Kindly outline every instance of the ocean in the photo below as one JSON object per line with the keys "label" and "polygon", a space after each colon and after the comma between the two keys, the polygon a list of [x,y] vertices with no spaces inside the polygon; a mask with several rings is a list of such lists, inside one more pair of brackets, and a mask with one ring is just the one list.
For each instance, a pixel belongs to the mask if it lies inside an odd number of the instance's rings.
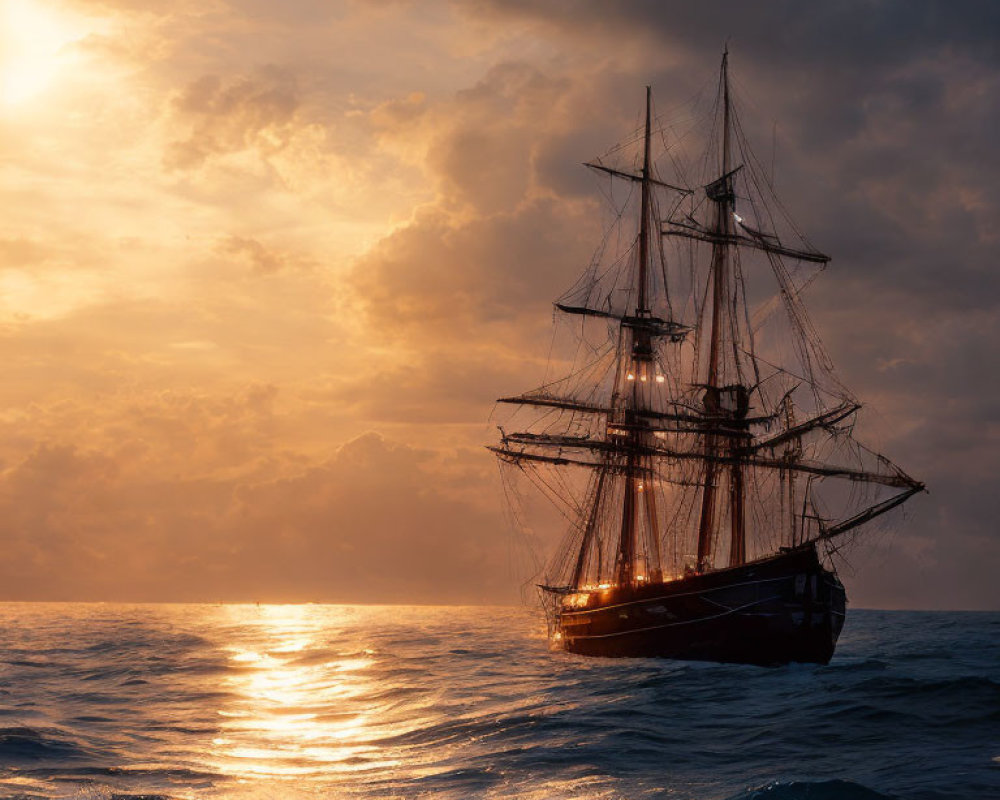
{"label": "ocean", "polygon": [[1,604],[0,614],[0,798],[292,798],[452,798],[746,800],[1000,799],[1000,613],[851,611],[832,664],[768,668],[673,661],[589,659],[549,650],[542,621],[530,610],[504,607],[422,607],[286,605]]}

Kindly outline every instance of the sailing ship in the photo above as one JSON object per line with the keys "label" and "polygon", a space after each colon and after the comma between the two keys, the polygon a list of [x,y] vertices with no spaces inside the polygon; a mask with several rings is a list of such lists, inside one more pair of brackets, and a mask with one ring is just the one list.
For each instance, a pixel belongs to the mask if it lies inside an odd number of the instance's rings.
{"label": "sailing ship", "polygon": [[[500,460],[501,472],[525,473],[570,520],[564,541],[548,567],[542,590],[553,639],[574,654],[617,657],[658,657],[758,664],[829,661],[844,623],[847,597],[831,560],[864,527],[924,489],[923,484],[852,436],[860,402],[840,382],[802,303],[803,290],[831,259],[806,241],[774,194],[771,177],[749,146],[730,84],[726,51],[708,120],[707,156],[689,158],[689,136],[655,118],[647,86],[644,124],[632,139],[633,157],[626,164],[627,144],[586,165],[607,180],[613,215],[604,243],[580,281],[555,304],[557,323],[569,325],[578,347],[566,374],[524,394],[498,399],[529,419],[516,431],[500,428],[500,441],[490,448]],[[652,157],[653,141],[663,144],[666,159]],[[669,181],[660,176],[665,159],[672,168]]]}

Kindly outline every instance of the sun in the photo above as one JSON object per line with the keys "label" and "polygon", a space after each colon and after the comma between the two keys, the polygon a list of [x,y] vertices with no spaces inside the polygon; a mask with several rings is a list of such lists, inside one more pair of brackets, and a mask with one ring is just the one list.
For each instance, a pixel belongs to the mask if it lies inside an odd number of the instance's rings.
{"label": "sun", "polygon": [[90,32],[80,21],[32,0],[4,0],[0,14],[0,85],[0,104],[7,107],[18,105],[43,92],[73,59],[68,45],[83,38]]}

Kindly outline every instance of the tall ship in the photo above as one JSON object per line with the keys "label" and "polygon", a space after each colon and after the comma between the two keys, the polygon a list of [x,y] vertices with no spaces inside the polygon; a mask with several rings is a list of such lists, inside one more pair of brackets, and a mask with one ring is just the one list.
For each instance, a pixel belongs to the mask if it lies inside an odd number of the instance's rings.
{"label": "tall ship", "polygon": [[830,260],[801,234],[773,191],[773,173],[751,151],[731,89],[727,51],[704,120],[702,143],[694,149],[691,126],[655,117],[647,86],[644,123],[628,141],[586,165],[601,176],[611,212],[603,243],[579,282],[555,303],[557,333],[568,334],[575,345],[553,361],[563,372],[537,389],[498,400],[510,412],[493,447],[506,480],[523,473],[552,501],[569,524],[540,586],[553,640],[572,653],[611,657],[658,657],[758,664],[830,661],[846,617],[846,595],[832,558],[863,529],[925,488],[888,459],[852,436],[860,402],[840,381],[803,305],[803,291]]}

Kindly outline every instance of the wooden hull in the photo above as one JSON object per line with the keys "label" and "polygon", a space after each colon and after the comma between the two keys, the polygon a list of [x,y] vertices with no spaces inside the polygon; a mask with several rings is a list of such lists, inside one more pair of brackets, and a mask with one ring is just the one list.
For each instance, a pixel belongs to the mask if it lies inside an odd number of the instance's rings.
{"label": "wooden hull", "polygon": [[751,563],[668,582],[595,594],[584,608],[562,608],[556,622],[565,650],[584,655],[610,657],[653,657],[769,665],[793,662],[829,663],[845,619],[846,595],[838,576],[821,565],[813,547],[807,546]]}

